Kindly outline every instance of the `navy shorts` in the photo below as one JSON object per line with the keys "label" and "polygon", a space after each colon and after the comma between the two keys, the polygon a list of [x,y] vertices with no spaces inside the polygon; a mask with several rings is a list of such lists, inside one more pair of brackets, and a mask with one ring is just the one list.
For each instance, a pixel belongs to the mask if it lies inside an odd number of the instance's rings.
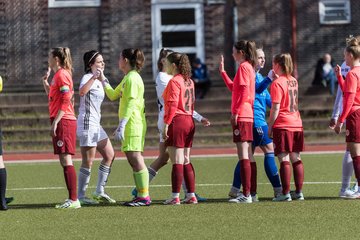
{"label": "navy shorts", "polygon": [[252,146],[255,147],[260,146],[264,146],[270,143],[272,143],[272,139],[268,137],[268,125],[263,125],[265,126],[258,127],[254,127],[253,130],[253,141]]}

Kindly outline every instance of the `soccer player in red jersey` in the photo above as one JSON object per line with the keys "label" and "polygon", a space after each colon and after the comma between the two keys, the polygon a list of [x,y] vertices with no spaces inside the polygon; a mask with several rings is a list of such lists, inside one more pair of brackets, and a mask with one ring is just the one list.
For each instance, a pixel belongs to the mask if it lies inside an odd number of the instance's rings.
{"label": "soccer player in red jersey", "polygon": [[[353,165],[356,179],[360,184],[360,81],[360,40],[357,38],[353,38],[349,40],[344,52],[344,56],[346,64],[351,68],[346,77],[345,82],[342,78],[338,78],[339,82],[339,85],[343,91],[344,95],[343,100],[343,111],[335,127],[335,132],[340,134],[343,124],[346,118],[346,135],[347,149],[349,149],[351,156],[353,160]],[[353,194],[353,198],[360,198],[360,194],[359,190]]]}
{"label": "soccer player in red jersey", "polygon": [[[271,89],[272,107],[270,112],[269,127],[269,137],[273,136],[274,150],[275,155],[278,157],[280,164],[280,174],[282,186],[282,194],[272,200],[274,201],[281,201],[304,200],[302,188],[304,177],[304,170],[300,155],[300,152],[304,150],[304,139],[302,122],[298,108],[298,81],[293,77],[291,75],[293,71],[293,62],[289,53],[281,54],[275,55],[273,59],[273,71],[279,77],[272,82]],[[291,161],[293,169],[296,191],[292,194],[290,194],[290,182],[291,176],[290,161]]]}
{"label": "soccer player in red jersey", "polygon": [[252,199],[250,194],[252,166],[256,167],[255,165],[251,165],[250,161],[252,154],[253,128],[253,120],[254,116],[253,109],[253,105],[255,97],[255,67],[257,63],[256,44],[252,41],[242,40],[234,44],[232,52],[234,60],[240,65],[233,81],[228,76],[224,69],[224,63],[222,55],[221,58],[219,70],[226,85],[232,93],[231,114],[231,123],[233,130],[233,140],[236,144],[237,148],[238,156],[240,163],[240,170],[241,180],[243,187],[243,192],[236,198],[231,200],[231,202],[242,203],[252,203]]}
{"label": "soccer player in red jersey", "polygon": [[188,192],[183,202],[187,204],[195,204],[198,202],[195,194],[195,175],[194,170],[190,164],[190,150],[195,132],[195,128],[193,118],[194,105],[195,99],[194,84],[190,77],[191,75],[191,66],[187,55],[175,52],[167,56],[167,73],[174,76],[167,85],[163,93],[163,97],[165,106],[163,136],[173,165],[172,170],[172,197],[164,202],[164,204],[172,205],[176,205],[180,204],[180,191],[182,182],[184,178]]}
{"label": "soccer player in red jersey", "polygon": [[[76,132],[77,124],[74,109],[74,94],[72,76],[72,60],[69,48],[57,47],[59,48],[52,48],[48,57],[49,70],[46,75],[42,78],[44,88],[48,96],[51,127],[50,134],[52,138],[54,153],[59,156],[60,163],[63,168],[65,180],[69,194],[69,198],[63,203],[55,206],[59,209],[74,209],[82,207],[77,197],[76,172],[72,161],[72,157],[75,153],[76,147]],[[48,79],[51,69],[54,73],[50,86],[48,82]]]}

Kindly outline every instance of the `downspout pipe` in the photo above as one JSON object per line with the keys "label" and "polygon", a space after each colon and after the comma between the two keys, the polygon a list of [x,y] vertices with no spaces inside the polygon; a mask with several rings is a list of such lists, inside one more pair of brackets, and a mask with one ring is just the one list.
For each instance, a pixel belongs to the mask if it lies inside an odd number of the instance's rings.
{"label": "downspout pipe", "polygon": [[296,0],[291,0],[291,37],[292,41],[291,48],[291,52],[294,68],[293,74],[296,79],[298,79],[297,59],[297,41],[296,43],[297,35],[297,31],[296,12]]}

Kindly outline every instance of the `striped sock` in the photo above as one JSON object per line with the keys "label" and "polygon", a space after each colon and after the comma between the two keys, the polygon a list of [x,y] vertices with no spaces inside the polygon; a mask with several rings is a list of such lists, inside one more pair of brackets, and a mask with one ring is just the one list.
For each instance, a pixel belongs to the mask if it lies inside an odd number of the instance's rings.
{"label": "striped sock", "polygon": [[82,167],[81,166],[79,170],[78,181],[78,198],[80,199],[85,197],[85,193],[89,183],[90,179],[91,169]]}
{"label": "striped sock", "polygon": [[154,178],[155,178],[158,173],[159,172],[156,172],[153,168],[149,166],[148,168],[149,176],[149,181],[150,183],[153,179]]}
{"label": "striped sock", "polygon": [[98,171],[98,180],[96,190],[96,192],[100,194],[104,193],[104,188],[107,182],[109,174],[110,174],[110,167],[103,164],[100,164]]}

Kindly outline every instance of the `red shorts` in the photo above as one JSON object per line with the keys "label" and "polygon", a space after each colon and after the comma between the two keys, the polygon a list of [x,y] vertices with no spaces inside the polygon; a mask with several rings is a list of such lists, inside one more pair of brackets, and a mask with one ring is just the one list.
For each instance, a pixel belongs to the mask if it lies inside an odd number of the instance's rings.
{"label": "red shorts", "polygon": [[[74,120],[61,119],[58,124],[57,126],[56,133],[57,136],[52,138],[54,153],[55,154],[69,154],[74,155],[76,151],[76,136],[77,122],[78,121]],[[54,118],[50,119],[51,123],[51,125],[54,119],[52,119]]]}
{"label": "red shorts", "polygon": [[238,121],[237,124],[237,126],[232,126],[233,130],[233,141],[234,143],[239,142],[252,142],[253,140],[253,122],[248,122]]}
{"label": "red shorts", "polygon": [[180,148],[187,148],[192,147],[192,144],[195,131],[195,127],[194,122],[192,116],[188,115],[176,115],[169,126],[168,130],[168,134],[169,138],[165,141],[166,146],[170,146]]}
{"label": "red shorts", "polygon": [[303,131],[290,131],[283,129],[274,128],[273,131],[273,137],[274,151],[275,155],[282,153],[300,152],[304,151],[304,135]]}
{"label": "red shorts", "polygon": [[349,115],[348,116],[346,119],[346,142],[351,142],[360,143],[360,109],[357,110]]}

